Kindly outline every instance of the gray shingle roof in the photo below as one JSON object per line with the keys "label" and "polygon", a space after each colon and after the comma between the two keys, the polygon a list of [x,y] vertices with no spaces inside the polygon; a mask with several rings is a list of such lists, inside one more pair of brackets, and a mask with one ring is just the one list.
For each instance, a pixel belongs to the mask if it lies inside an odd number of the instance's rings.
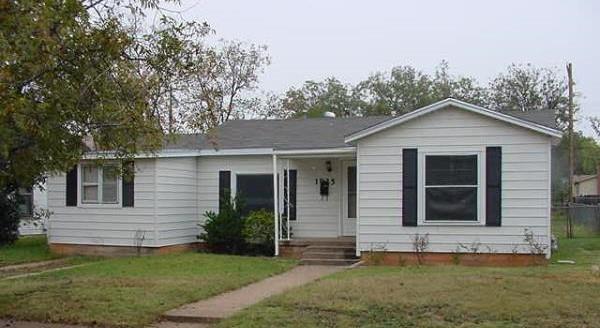
{"label": "gray shingle roof", "polygon": [[501,112],[521,119],[542,125],[548,127],[556,129],[557,128],[555,118],[555,110],[541,110],[519,111],[503,111]]}
{"label": "gray shingle roof", "polygon": [[381,122],[389,117],[374,116],[376,117],[327,118],[275,120],[236,120],[225,123],[205,137],[202,144],[202,149],[215,149],[271,148],[281,150],[288,149],[313,149],[334,148],[347,146],[344,142],[345,135]]}
{"label": "gray shingle roof", "polygon": [[[315,149],[334,148],[347,146],[344,142],[345,136],[387,120],[390,117],[378,116],[373,117],[321,118],[274,120],[238,120],[228,121],[207,135],[195,134],[182,134],[164,143],[164,149],[169,150],[230,149],[269,148],[282,150],[291,149]],[[538,110],[524,112],[520,111],[504,111],[503,113],[535,123],[556,129],[553,110]]]}

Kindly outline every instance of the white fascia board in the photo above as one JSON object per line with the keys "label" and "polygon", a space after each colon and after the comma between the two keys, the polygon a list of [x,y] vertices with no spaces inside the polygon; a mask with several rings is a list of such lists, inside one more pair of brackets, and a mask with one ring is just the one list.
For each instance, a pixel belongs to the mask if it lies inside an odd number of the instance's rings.
{"label": "white fascia board", "polygon": [[282,150],[274,150],[273,153],[277,155],[335,155],[339,155],[352,154],[356,153],[356,147],[341,147],[339,148],[335,148],[313,149],[304,149]]}
{"label": "white fascia board", "polygon": [[558,138],[562,137],[562,132],[558,130],[502,113],[451,98],[434,103],[403,115],[380,123],[376,125],[357,132],[346,137],[344,142],[349,143],[413,119],[448,106],[452,106],[476,113],[502,121],[526,128],[549,136]]}
{"label": "white fascia board", "polygon": [[247,155],[272,155],[274,152],[272,148],[249,148],[245,149],[221,149],[223,150],[215,149],[205,149],[199,151],[199,156],[224,156]]}
{"label": "white fascia board", "polygon": [[[216,156],[254,155],[272,155],[274,151],[270,148],[249,148],[247,149],[225,149],[221,150],[215,149],[193,150],[164,150],[153,153],[142,153],[132,156],[135,158],[168,158],[181,157]],[[96,152],[83,155],[83,159],[110,159],[115,157],[113,152]]]}

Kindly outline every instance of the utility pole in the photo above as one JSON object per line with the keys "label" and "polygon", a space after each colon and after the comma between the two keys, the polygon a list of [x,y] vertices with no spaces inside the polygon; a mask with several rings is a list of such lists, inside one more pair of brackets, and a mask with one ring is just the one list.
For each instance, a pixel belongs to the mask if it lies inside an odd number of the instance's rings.
{"label": "utility pole", "polygon": [[568,126],[569,148],[569,188],[568,186],[569,194],[568,192],[569,197],[568,204],[569,210],[567,216],[567,238],[573,238],[572,217],[573,211],[571,208],[573,204],[574,198],[573,187],[574,165],[574,118],[573,95],[573,86],[574,84],[572,74],[572,63],[568,63],[566,67],[567,71],[568,79]]}

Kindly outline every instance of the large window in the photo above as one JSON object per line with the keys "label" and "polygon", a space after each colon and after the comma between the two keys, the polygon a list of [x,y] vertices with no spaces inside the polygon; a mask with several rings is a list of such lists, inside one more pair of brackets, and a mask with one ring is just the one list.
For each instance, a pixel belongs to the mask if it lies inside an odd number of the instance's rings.
{"label": "large window", "polygon": [[425,215],[425,221],[478,221],[478,205],[479,185],[478,154],[470,154],[468,155],[425,155],[425,181],[424,185]]}
{"label": "large window", "polygon": [[116,165],[104,165],[100,166],[95,164],[83,164],[81,167],[81,199],[82,203],[101,204],[114,204],[118,203],[118,174]]}
{"label": "large window", "polygon": [[261,209],[265,209],[269,211],[273,211],[274,192],[273,191],[273,175],[269,174],[237,174],[237,189],[236,196],[242,198],[245,205],[243,213],[247,214],[252,211]]}

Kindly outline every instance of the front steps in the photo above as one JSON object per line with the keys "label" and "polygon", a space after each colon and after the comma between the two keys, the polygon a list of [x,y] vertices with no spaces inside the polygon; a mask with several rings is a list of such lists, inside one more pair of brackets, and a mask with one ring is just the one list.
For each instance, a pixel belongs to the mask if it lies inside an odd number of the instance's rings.
{"label": "front steps", "polygon": [[343,238],[339,239],[326,239],[312,240],[308,242],[301,256],[300,263],[304,265],[325,265],[348,266],[359,262],[359,258],[356,257],[355,239]]}

